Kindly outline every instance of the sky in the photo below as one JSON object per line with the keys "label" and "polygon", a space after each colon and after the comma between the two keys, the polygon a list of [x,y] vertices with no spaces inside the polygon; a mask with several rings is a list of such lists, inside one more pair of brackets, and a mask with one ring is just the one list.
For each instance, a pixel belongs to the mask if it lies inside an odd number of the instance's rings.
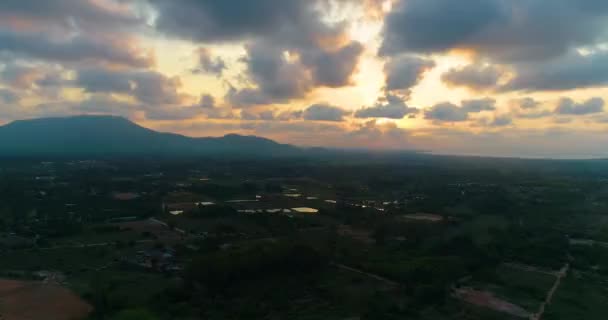
{"label": "sky", "polygon": [[151,129],[193,136],[220,136],[230,133],[261,136],[296,145],[387,150],[423,150],[435,153],[492,156],[571,158],[608,157],[608,5],[604,0],[131,0],[1,0],[0,5],[0,123],[32,118],[92,114],[122,116]]}

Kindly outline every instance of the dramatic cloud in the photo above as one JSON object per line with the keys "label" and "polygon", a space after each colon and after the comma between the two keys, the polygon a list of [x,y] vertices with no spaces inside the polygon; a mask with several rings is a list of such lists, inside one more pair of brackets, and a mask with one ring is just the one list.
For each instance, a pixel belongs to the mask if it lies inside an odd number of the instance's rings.
{"label": "dramatic cloud", "polygon": [[363,51],[364,47],[358,42],[351,42],[351,43],[335,50],[314,50],[303,53],[302,61],[305,66],[310,69],[314,80],[315,86],[321,86],[335,88],[342,87],[351,84],[351,77],[357,66],[359,58]]}
{"label": "dramatic cloud", "polygon": [[8,30],[0,30],[0,53],[4,52],[18,56],[26,56],[34,58],[65,63],[86,62],[90,61],[111,63],[137,67],[147,67],[153,64],[153,58],[148,53],[132,45],[128,41],[105,39],[104,40],[81,36],[59,39],[50,39],[47,35],[39,33],[21,33]]}
{"label": "dramatic cloud", "polygon": [[600,87],[608,85],[608,51],[600,51],[585,55],[575,52],[561,58],[544,62],[520,64],[516,66],[517,76],[500,89],[504,91],[520,90],[525,91],[555,91],[594,87]]}
{"label": "dramatic cloud", "polygon": [[236,106],[242,106],[268,104],[275,102],[285,102],[297,97],[302,97],[312,90],[314,83],[312,76],[307,68],[301,63],[297,61],[293,62],[288,60],[280,49],[259,44],[255,44],[248,48],[248,55],[245,61],[248,67],[247,71],[249,76],[258,87],[254,89],[231,90],[228,94],[227,100]]}
{"label": "dramatic cloud", "polygon": [[341,31],[328,26],[322,20],[321,14],[317,9],[318,1],[304,0],[277,1],[271,0],[243,1],[239,0],[148,0],[155,6],[159,13],[156,23],[158,29],[168,34],[182,38],[202,42],[218,42],[235,41],[264,38],[270,37],[297,47],[306,46],[313,42],[337,36]]}
{"label": "dramatic cloud", "polygon": [[[394,10],[386,17],[382,54],[392,56],[404,53],[445,53],[455,50],[475,52],[478,59],[485,59],[502,65],[472,65],[459,69],[453,69],[442,75],[442,81],[451,86],[463,86],[478,91],[497,89],[501,91],[551,91],[608,86],[608,53],[599,49],[587,50],[584,54],[578,51],[581,47],[596,48],[608,41],[608,35],[604,31],[608,26],[608,6],[601,0],[576,1],[564,0],[516,0],[512,1],[494,0],[464,0],[456,4],[449,0],[398,0]],[[505,84],[500,83],[505,69],[513,70],[515,77]]]}
{"label": "dramatic cloud", "polygon": [[121,93],[133,95],[142,103],[157,105],[172,104],[180,104],[182,100],[178,91],[181,84],[178,78],[169,78],[162,74],[154,71],[124,70],[114,70],[98,68],[82,69],[78,72],[76,81],[77,85],[92,93]]}
{"label": "dramatic cloud", "polygon": [[211,51],[205,48],[201,48],[197,51],[199,63],[198,67],[193,70],[193,72],[198,73],[206,73],[215,75],[222,76],[223,72],[228,68],[224,60],[220,57],[213,57]]}
{"label": "dramatic cloud", "polygon": [[345,116],[346,116],[350,113],[338,107],[333,106],[325,104],[316,104],[309,107],[304,111],[302,115],[305,120],[318,121],[331,121],[338,122],[343,121]]}
{"label": "dramatic cloud", "polygon": [[398,90],[408,90],[413,87],[419,82],[426,71],[435,67],[434,61],[427,59],[407,56],[403,56],[392,59],[385,64],[384,71],[386,75],[386,90],[391,91]]}
{"label": "dramatic cloud", "polygon": [[129,29],[144,23],[127,4],[127,2],[111,0],[57,0],[47,1],[25,0],[1,0],[0,5],[0,25],[4,23],[10,26],[13,23],[39,31],[48,31],[49,27],[64,31],[76,28],[82,30],[93,32],[108,31],[115,31]]}
{"label": "dramatic cloud", "polygon": [[585,115],[589,114],[600,113],[604,111],[605,101],[601,98],[593,98],[586,101],[582,103],[577,103],[569,98],[562,98],[559,102],[555,110],[555,114],[568,115]]}
{"label": "dramatic cloud", "polygon": [[442,75],[442,81],[450,86],[457,87],[467,87],[476,91],[481,91],[495,88],[497,86],[502,74],[501,70],[491,65],[474,65],[469,65],[462,68],[454,68]]}
{"label": "dramatic cloud", "polygon": [[381,53],[385,55],[393,55],[405,52],[428,53],[446,52],[453,49],[470,49],[481,54],[501,61],[534,60],[556,57],[565,53],[572,47],[597,44],[605,39],[606,20],[608,16],[608,4],[602,0],[573,1],[569,0],[515,0],[511,1],[495,0],[464,0],[456,2],[449,0],[398,0],[393,9],[386,18],[383,43]]}
{"label": "dramatic cloud", "polygon": [[431,120],[439,122],[461,122],[469,120],[469,113],[464,109],[456,105],[449,103],[440,103],[425,111],[425,119]]}
{"label": "dramatic cloud", "polygon": [[319,49],[312,49],[300,54],[301,59],[286,57],[284,49],[264,42],[258,42],[247,47],[247,57],[243,59],[247,66],[247,74],[257,88],[234,89],[229,92],[227,98],[234,106],[239,107],[277,103],[284,103],[297,98],[304,98],[314,89],[318,87],[338,87],[350,84],[350,79],[356,68],[362,49],[361,44],[353,43],[332,51],[326,51]]}
{"label": "dramatic cloud", "polygon": [[385,98],[380,100],[374,106],[360,109],[361,110],[356,111],[355,116],[357,118],[378,118],[401,119],[408,115],[412,115],[418,113],[419,110],[415,108],[411,108],[406,105],[402,98],[393,95],[389,95]]}
{"label": "dramatic cloud", "polygon": [[[246,75],[251,85],[231,90],[226,99],[236,107],[288,102],[293,99],[304,98],[317,87],[337,88],[350,85],[352,75],[356,71],[360,57],[364,49],[363,45],[348,38],[346,31],[346,25],[342,23],[330,23],[325,20],[318,6],[324,1],[299,0],[281,1],[267,0],[251,1],[229,0],[221,1],[205,0],[201,1],[183,0],[170,1],[166,0],[149,0],[158,9],[159,15],[156,25],[159,30],[176,37],[204,42],[233,42],[244,41],[248,43],[243,61],[246,65]],[[217,61],[208,61],[206,56],[203,62],[213,69],[221,69],[222,64]]]}
{"label": "dramatic cloud", "polygon": [[[604,0],[143,0],[0,0],[0,121],[47,116],[82,114],[107,114],[123,116],[171,131],[180,130],[191,135],[238,133],[262,135],[294,144],[393,149],[412,148],[462,154],[470,153],[500,155],[557,155],[601,151],[605,128],[604,95],[601,89],[608,87],[608,2]],[[364,105],[358,110],[350,111],[337,106]],[[556,103],[551,97],[567,97]],[[425,110],[408,106],[425,105]],[[374,104],[368,99],[380,96]],[[455,104],[437,101],[462,101]],[[408,129],[399,128],[407,122]]]}

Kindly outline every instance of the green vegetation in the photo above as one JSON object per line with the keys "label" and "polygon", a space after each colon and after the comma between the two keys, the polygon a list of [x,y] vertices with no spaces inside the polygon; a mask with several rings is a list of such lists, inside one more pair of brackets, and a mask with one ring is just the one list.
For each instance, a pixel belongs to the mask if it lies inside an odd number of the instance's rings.
{"label": "green vegetation", "polygon": [[608,302],[608,290],[606,289],[608,284],[608,277],[598,275],[591,273],[584,273],[575,271],[564,280],[554,298],[553,303],[549,306],[544,319],[549,320],[560,320],[575,319],[598,320],[605,319]]}
{"label": "green vegetation", "polygon": [[[97,320],[150,319],[404,319],[461,320],[514,319],[511,315],[484,300],[486,292],[505,304],[535,313],[555,281],[557,272],[569,262],[571,268],[542,319],[602,319],[607,302],[608,248],[606,244],[608,179],[603,162],[562,162],[457,158],[420,155],[348,156],[328,155],[320,159],[305,158],[252,160],[230,159],[137,160],[129,159],[41,162],[32,160],[6,161],[0,169],[0,275],[6,278],[35,279],[67,285],[95,307],[89,318]],[[479,301],[464,301],[455,293],[462,288],[480,293]],[[317,214],[300,214],[291,208],[316,208]]]}

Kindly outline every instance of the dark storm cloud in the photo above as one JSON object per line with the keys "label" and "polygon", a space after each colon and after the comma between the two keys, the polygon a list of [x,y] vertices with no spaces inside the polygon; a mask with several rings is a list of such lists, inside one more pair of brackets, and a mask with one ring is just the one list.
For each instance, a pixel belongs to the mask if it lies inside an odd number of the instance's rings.
{"label": "dark storm cloud", "polygon": [[555,110],[555,114],[566,115],[585,115],[599,113],[603,112],[604,110],[605,101],[601,98],[593,98],[581,103],[577,103],[569,98],[562,98],[559,102]]}
{"label": "dark storm cloud", "polygon": [[406,105],[402,98],[392,95],[387,95],[387,97],[379,101],[375,105],[371,107],[363,108],[355,112],[355,118],[380,118],[399,119],[403,119],[407,115],[412,115],[417,114],[419,110],[415,108],[411,108]]}
{"label": "dark storm cloud", "polygon": [[424,73],[435,66],[435,62],[431,60],[422,58],[407,56],[402,56],[392,59],[386,63],[384,68],[384,72],[386,76],[386,90],[390,91],[399,90],[408,90],[415,86],[421,79]]}
{"label": "dark storm cloud", "polygon": [[546,62],[521,64],[516,66],[517,76],[500,89],[504,91],[556,91],[595,87],[600,87],[608,85],[608,51],[602,51],[585,55],[576,52],[557,59]]}
{"label": "dark storm cloud", "polygon": [[325,104],[316,104],[311,106],[304,110],[302,116],[305,120],[318,121],[330,121],[337,122],[344,121],[344,117],[350,114],[350,113],[338,107],[333,106]]}
{"label": "dark storm cloud", "polygon": [[450,86],[459,87],[466,87],[478,91],[486,90],[495,88],[499,81],[503,73],[496,67],[488,65],[469,65],[462,68],[454,68],[443,74],[441,78],[443,82]]}
{"label": "dark storm cloud", "polygon": [[461,122],[469,120],[469,115],[467,111],[460,107],[456,105],[449,103],[440,103],[425,111],[425,119],[441,122]]}
{"label": "dark storm cloud", "polygon": [[88,37],[80,36],[59,40],[51,39],[45,34],[15,32],[8,30],[0,30],[0,53],[5,52],[19,56],[25,56],[33,58],[54,61],[62,63],[69,63],[91,61],[97,61],[120,64],[137,67],[145,67],[150,66],[153,62],[150,56],[139,51],[128,44],[109,40],[105,41]]}
{"label": "dark storm cloud", "polygon": [[119,93],[130,94],[137,98],[140,102],[154,105],[173,104],[177,104],[181,102],[181,98],[178,92],[180,85],[178,78],[169,78],[160,73],[153,71],[124,70],[112,70],[100,68],[94,68],[79,70],[75,82],[79,87],[84,88],[87,92],[98,93]]}
{"label": "dark storm cloud", "polygon": [[605,39],[606,22],[608,15],[608,3],[604,0],[588,0],[584,1],[562,0],[463,0],[459,1],[447,0],[398,0],[393,9],[386,18],[381,54],[394,55],[404,52],[431,53],[445,52],[454,49],[471,49],[492,59],[506,61],[537,60],[560,56],[568,51],[572,47],[597,44]]}

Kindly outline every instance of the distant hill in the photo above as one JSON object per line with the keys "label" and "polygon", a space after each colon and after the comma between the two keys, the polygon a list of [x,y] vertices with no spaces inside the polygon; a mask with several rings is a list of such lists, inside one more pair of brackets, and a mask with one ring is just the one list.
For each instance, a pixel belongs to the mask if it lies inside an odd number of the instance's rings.
{"label": "distant hill", "polygon": [[23,156],[117,156],[156,155],[170,156],[174,155],[187,156],[217,155],[268,156],[282,156],[300,153],[300,149],[293,146],[281,144],[268,139],[253,136],[229,135],[217,138],[194,138],[175,134],[158,132],[140,126],[124,118],[109,116],[76,116],[63,118],[46,118],[16,121],[0,127],[0,156],[18,157]]}

